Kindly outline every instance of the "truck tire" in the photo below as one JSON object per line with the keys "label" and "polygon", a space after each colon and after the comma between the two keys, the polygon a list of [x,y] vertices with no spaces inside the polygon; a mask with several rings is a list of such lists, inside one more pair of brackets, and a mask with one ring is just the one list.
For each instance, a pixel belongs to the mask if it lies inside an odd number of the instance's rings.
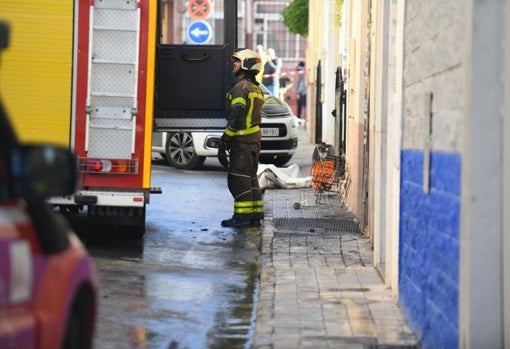
{"label": "truck tire", "polygon": [[205,161],[205,156],[199,156],[196,154],[191,134],[187,132],[176,132],[174,133],[169,133],[168,136],[165,147],[166,151],[166,158],[170,165],[178,169],[188,169],[190,170],[199,168]]}

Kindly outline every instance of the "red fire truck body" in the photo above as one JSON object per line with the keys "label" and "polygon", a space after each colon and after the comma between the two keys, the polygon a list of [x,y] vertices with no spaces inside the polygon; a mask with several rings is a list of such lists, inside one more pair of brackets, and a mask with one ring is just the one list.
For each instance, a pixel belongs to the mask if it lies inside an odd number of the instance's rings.
{"label": "red fire truck body", "polygon": [[68,51],[73,53],[73,92],[71,96],[70,145],[78,158],[79,189],[74,195],[51,199],[50,203],[60,207],[62,212],[72,215],[84,212],[88,217],[88,224],[111,224],[128,227],[137,235],[144,235],[146,207],[150,197],[151,147],[154,74],[154,59],[156,2],[147,0],[130,1],[108,0],[78,0],[75,4],[73,27],[75,47]]}

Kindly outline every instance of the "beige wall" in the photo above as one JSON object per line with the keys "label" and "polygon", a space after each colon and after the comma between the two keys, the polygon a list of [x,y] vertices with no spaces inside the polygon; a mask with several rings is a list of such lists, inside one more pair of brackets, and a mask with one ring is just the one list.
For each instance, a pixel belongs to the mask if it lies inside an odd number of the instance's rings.
{"label": "beige wall", "polygon": [[368,0],[350,1],[349,23],[348,64],[347,99],[348,106],[347,139],[347,148],[346,150],[347,162],[350,168],[351,184],[347,202],[349,208],[356,216],[360,222],[364,223],[365,209],[364,205],[363,180],[364,156],[363,141],[366,113],[366,95],[368,92],[368,82],[365,77],[367,58],[367,27],[366,23],[368,11]]}
{"label": "beige wall", "polygon": [[316,95],[317,79],[316,70],[317,64],[320,58],[321,46],[322,41],[321,36],[320,23],[322,23],[322,0],[310,0],[309,5],[309,24],[308,47],[306,58],[306,65],[308,80],[308,87],[307,108],[306,112],[307,118],[306,126],[307,132],[311,139],[315,142],[315,135]]}
{"label": "beige wall", "polygon": [[316,128],[316,115],[317,63],[321,61],[322,86],[321,84],[322,100],[320,101],[322,108],[322,140],[330,144],[337,144],[338,135],[336,129],[335,118],[331,117],[331,112],[335,107],[335,72],[342,63],[342,48],[347,47],[348,60],[342,67],[347,73],[348,78],[346,87],[348,92],[348,108],[346,156],[351,180],[347,197],[347,206],[360,222],[365,223],[366,211],[364,176],[363,168],[368,168],[368,152],[364,158],[364,132],[367,114],[366,109],[368,102],[368,88],[369,82],[365,76],[367,69],[367,38],[368,0],[344,1],[349,2],[348,13],[341,13],[341,7],[342,1],[334,0],[310,0],[309,7],[310,11],[307,62],[309,81],[309,95],[307,127],[308,134],[315,140]]}
{"label": "beige wall", "polygon": [[[350,168],[351,184],[348,196],[348,207],[365,226],[365,233],[370,237],[374,247],[374,263],[380,270],[388,286],[393,288],[393,294],[398,295],[398,250],[399,194],[401,131],[402,75],[402,42],[404,1],[386,2],[370,2],[372,9],[368,9],[369,1],[345,0],[340,41],[339,54],[345,49],[347,53],[343,68],[347,71],[348,113],[347,148],[347,157]],[[364,143],[365,131],[368,135],[366,149]],[[370,12],[370,34],[368,24]]]}

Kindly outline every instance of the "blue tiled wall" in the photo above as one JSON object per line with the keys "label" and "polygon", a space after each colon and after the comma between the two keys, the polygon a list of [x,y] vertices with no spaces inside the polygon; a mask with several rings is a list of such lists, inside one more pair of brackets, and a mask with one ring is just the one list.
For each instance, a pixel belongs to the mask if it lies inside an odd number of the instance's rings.
{"label": "blue tiled wall", "polygon": [[432,152],[431,157],[430,190],[426,195],[422,189],[423,177],[423,151],[405,150],[401,152],[400,213],[399,301],[411,326],[419,335],[424,349],[458,348],[459,270],[459,248],[461,168],[461,158],[459,154]]}

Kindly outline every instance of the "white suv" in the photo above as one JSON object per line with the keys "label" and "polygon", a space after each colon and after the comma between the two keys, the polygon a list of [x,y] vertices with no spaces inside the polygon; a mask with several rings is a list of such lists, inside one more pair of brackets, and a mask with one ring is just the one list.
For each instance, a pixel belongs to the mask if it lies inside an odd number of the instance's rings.
{"label": "white suv", "polygon": [[[283,166],[291,159],[296,150],[298,144],[297,127],[297,119],[287,103],[273,96],[264,85],[260,85],[265,97],[265,101],[262,111],[261,131],[262,131],[260,162],[266,164],[273,164],[277,166]],[[195,169],[201,166],[207,157],[216,157],[222,131],[214,130],[199,130],[195,131],[153,132],[152,147],[153,152],[160,153],[173,167],[181,169]]]}

